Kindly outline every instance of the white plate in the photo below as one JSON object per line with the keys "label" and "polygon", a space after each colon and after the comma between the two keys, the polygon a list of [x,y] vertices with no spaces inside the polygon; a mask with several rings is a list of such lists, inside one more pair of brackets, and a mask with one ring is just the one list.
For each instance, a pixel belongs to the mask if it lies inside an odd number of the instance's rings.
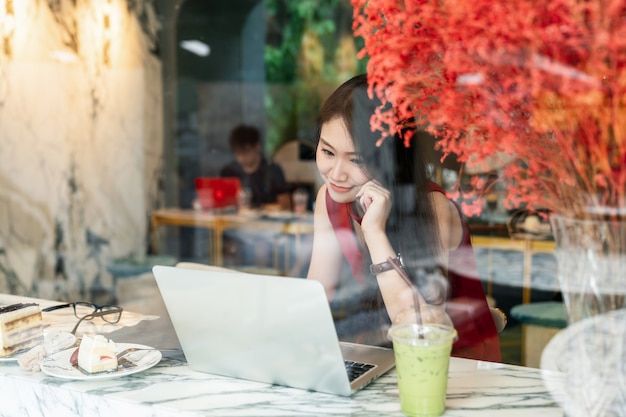
{"label": "white plate", "polygon": [[[593,402],[612,397],[620,398],[619,390],[626,380],[626,352],[623,347],[626,346],[626,333],[624,326],[626,319],[626,309],[617,311],[583,320],[567,327],[555,335],[543,350],[541,358],[541,367],[545,384],[555,400],[562,406],[568,416],[577,417],[586,415],[580,402],[583,397]],[[612,408],[624,406],[623,399],[621,405],[619,400],[613,403]],[[622,415],[618,413],[614,414],[608,413],[606,415]]]}
{"label": "white plate", "polygon": [[[149,350],[132,352],[123,357],[137,365],[125,368],[121,366],[115,371],[91,374],[85,374],[80,371],[70,364],[70,358],[76,348],[71,348],[49,356],[42,361],[41,366],[41,370],[48,375],[66,379],[81,380],[99,380],[116,378],[137,373],[143,371],[152,367],[159,363],[162,357],[162,353],[158,350]],[[117,343],[117,351],[120,352],[129,348],[137,348],[154,349],[146,345],[123,343]]]}
{"label": "white plate", "polygon": [[[44,330],[44,346],[48,354],[52,354],[58,352],[71,346],[76,342],[76,336],[68,332],[53,330]],[[4,362],[17,361],[28,350],[26,350],[8,357],[0,357],[0,362]]]}

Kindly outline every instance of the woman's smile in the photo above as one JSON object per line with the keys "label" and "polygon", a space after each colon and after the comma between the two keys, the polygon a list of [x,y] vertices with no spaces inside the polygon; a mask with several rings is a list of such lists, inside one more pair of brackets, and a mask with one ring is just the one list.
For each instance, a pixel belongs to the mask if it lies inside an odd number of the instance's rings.
{"label": "woman's smile", "polygon": [[353,187],[346,187],[337,185],[331,182],[329,182],[329,185],[333,191],[340,193],[346,193],[351,191]]}
{"label": "woman's smile", "polygon": [[369,180],[363,169],[359,157],[355,150],[353,141],[342,119],[336,118],[322,125],[316,157],[317,167],[333,199],[339,202],[348,202],[354,200],[361,186]]}

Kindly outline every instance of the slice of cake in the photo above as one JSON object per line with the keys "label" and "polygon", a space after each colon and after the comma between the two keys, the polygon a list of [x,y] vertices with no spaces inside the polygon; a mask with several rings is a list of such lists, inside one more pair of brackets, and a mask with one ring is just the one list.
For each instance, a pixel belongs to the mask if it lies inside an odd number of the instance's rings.
{"label": "slice of cake", "polygon": [[21,303],[0,307],[0,338],[1,342],[0,357],[4,357],[9,356],[21,350],[30,348],[43,343],[43,326],[41,309],[39,305],[34,303]]}
{"label": "slice of cake", "polygon": [[78,352],[78,366],[89,373],[96,373],[114,370],[118,368],[117,355],[117,348],[115,343],[101,335],[93,335],[85,334],[82,338]]}

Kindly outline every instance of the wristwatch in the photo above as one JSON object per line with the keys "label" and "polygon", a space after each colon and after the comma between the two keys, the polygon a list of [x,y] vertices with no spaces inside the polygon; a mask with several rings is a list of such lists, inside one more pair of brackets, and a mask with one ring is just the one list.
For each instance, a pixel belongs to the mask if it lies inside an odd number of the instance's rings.
{"label": "wristwatch", "polygon": [[390,270],[394,269],[394,265],[401,268],[404,268],[404,264],[401,255],[397,253],[397,257],[381,263],[370,265],[370,271],[372,275],[377,275]]}

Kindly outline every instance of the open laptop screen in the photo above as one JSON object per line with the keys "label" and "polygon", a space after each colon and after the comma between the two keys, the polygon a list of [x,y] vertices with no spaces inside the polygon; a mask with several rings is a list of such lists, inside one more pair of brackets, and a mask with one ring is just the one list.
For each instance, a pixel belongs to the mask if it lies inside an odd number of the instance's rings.
{"label": "open laptop screen", "polygon": [[[304,279],[252,274],[210,266],[203,270],[178,267],[154,266],[153,272],[162,297],[188,363],[194,370],[244,379],[342,395],[350,395],[390,369],[394,366],[393,350],[373,346],[339,343],[324,288],[319,281]],[[368,370],[350,383],[345,361],[372,365]]]}
{"label": "open laptop screen", "polygon": [[195,184],[198,201],[202,209],[217,209],[229,207],[233,207],[237,205],[237,196],[241,186],[239,178],[231,177],[196,177]]}

